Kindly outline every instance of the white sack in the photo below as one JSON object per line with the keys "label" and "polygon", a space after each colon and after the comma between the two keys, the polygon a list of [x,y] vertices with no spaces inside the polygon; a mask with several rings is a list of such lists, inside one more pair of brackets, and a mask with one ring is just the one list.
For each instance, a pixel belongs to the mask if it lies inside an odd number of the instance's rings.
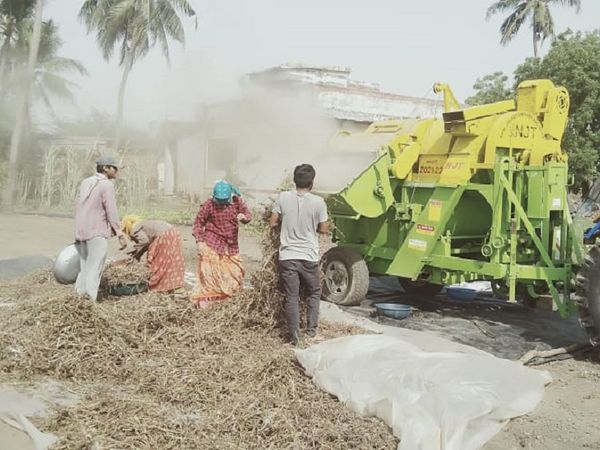
{"label": "white sack", "polygon": [[392,428],[394,435],[401,439],[398,448],[402,450],[466,450],[477,449],[494,436],[511,418],[533,411],[543,397],[544,385],[552,380],[547,372],[533,370],[511,361],[497,358],[485,353],[426,352],[406,339],[385,335],[357,335],[330,340],[295,353],[299,361],[318,386],[337,397],[354,411],[364,416],[377,416]]}
{"label": "white sack", "polygon": [[487,281],[475,281],[473,282],[463,282],[456,284],[446,286],[446,288],[463,288],[475,290],[479,292],[492,292],[491,282]]}

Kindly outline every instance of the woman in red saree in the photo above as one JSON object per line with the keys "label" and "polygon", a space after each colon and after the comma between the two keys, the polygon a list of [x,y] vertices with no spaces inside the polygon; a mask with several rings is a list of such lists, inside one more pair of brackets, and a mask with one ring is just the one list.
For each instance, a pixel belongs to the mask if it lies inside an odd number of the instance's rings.
{"label": "woman in red saree", "polygon": [[184,273],[185,269],[181,236],[177,228],[162,220],[141,220],[135,216],[126,216],[122,222],[122,230],[134,243],[133,249],[128,252],[132,257],[139,260],[147,251],[147,263],[151,273],[151,277],[149,281],[149,290],[157,292],[178,292],[184,289]]}
{"label": "woman in red saree", "polygon": [[197,242],[199,259],[197,268],[198,284],[192,295],[192,300],[200,307],[208,307],[212,301],[229,299],[242,287],[245,272],[239,252],[238,239],[239,222],[246,223],[251,221],[252,215],[236,188],[224,181],[220,181],[215,184],[212,197],[202,204],[193,226],[193,235]]}

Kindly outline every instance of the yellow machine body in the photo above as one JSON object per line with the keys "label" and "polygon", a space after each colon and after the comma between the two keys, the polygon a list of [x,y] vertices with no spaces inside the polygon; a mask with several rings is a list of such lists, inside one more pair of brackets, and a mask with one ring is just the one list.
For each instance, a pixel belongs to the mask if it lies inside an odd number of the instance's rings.
{"label": "yellow machine body", "polygon": [[446,85],[436,85],[437,90],[444,93],[446,111],[442,119],[404,120],[376,122],[366,130],[367,134],[388,134],[391,138],[387,145],[391,159],[391,171],[393,176],[406,181],[432,183],[439,185],[456,185],[467,183],[479,169],[491,169],[495,163],[498,151],[503,151],[509,157],[515,157],[518,162],[529,165],[539,165],[549,158],[558,161],[565,161],[566,155],[561,151],[560,143],[567,119],[569,100],[568,94],[564,88],[554,86],[550,80],[535,80],[522,83],[518,88],[516,104],[510,100],[458,110],[454,97]]}

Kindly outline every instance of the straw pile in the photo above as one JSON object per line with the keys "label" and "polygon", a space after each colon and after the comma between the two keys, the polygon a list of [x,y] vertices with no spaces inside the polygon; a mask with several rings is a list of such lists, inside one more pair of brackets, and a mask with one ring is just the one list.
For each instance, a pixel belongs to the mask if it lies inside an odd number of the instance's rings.
{"label": "straw pile", "polygon": [[[278,229],[272,230],[267,226],[263,226],[260,243],[262,258],[259,269],[251,275],[252,290],[246,290],[238,295],[240,301],[236,304],[241,315],[246,318],[245,326],[250,327],[256,324],[252,321],[261,326],[280,331],[283,337],[286,333],[285,317],[283,307],[285,298],[279,289],[278,261],[279,233]],[[305,326],[306,312],[305,294],[301,291],[300,320],[301,326]],[[320,236],[320,248],[321,254],[332,246],[331,241]],[[267,224],[272,210],[271,206],[265,206],[260,220]],[[353,328],[352,332],[362,332]]]}
{"label": "straw pile", "polygon": [[119,286],[131,284],[136,284],[147,283],[150,278],[150,272],[146,264],[135,260],[125,264],[108,264],[103,272],[101,284],[104,287],[115,286]]}
{"label": "straw pile", "polygon": [[[252,279],[254,289],[233,300],[206,310],[196,310],[188,303],[149,293],[118,301],[111,298],[98,304],[73,296],[72,287],[59,285],[52,280],[49,271],[15,282],[0,285],[0,298],[16,302],[16,306],[0,308],[0,372],[13,379],[38,380],[48,376],[60,380],[81,396],[81,402],[37,423],[41,429],[57,434],[61,439],[56,448],[355,448],[395,448],[397,442],[382,421],[358,417],[329,395],[319,390],[302,372],[292,352],[273,331],[280,318],[274,261],[267,251],[261,268]],[[326,337],[346,334],[355,330],[323,324],[319,332]]]}
{"label": "straw pile", "polygon": [[[279,289],[278,262],[279,235],[277,231],[265,226],[262,231],[260,244],[262,256],[260,267],[251,275],[251,283],[252,289],[243,291],[238,296],[239,300],[236,304],[239,310],[239,315],[245,318],[245,327],[251,327],[255,325],[272,329],[285,330],[285,318],[283,308],[283,296]],[[265,208],[260,219],[267,224],[270,214],[270,208]]]}

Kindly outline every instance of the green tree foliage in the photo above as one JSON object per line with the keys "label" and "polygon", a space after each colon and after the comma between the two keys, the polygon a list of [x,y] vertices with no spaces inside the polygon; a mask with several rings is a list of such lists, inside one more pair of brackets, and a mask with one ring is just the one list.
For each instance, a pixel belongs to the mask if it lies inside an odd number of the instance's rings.
{"label": "green tree foliage", "polygon": [[[42,24],[39,48],[32,81],[32,91],[30,96],[29,103],[41,102],[55,117],[53,103],[55,101],[65,101],[74,102],[74,95],[73,90],[77,85],[67,78],[69,74],[87,75],[86,69],[79,61],[58,55],[63,42],[59,35],[58,27],[51,19]],[[22,82],[26,68],[26,56],[29,48],[33,23],[29,20],[25,20],[19,27],[16,40],[7,54],[4,78],[7,86],[11,88],[4,93],[3,100],[11,102],[22,87]]]}
{"label": "green tree foliage", "polygon": [[13,57],[8,53],[12,53],[13,49],[17,44],[22,25],[33,17],[35,4],[35,0],[0,0],[0,40],[2,44],[0,48],[0,87],[6,72],[6,64]]}
{"label": "green tree foliage", "polygon": [[[5,174],[12,176],[17,167],[32,176],[38,165],[31,162],[38,160],[36,153],[40,150],[36,142],[38,133],[31,119],[32,108],[37,105],[44,105],[50,113],[55,116],[53,104],[58,100],[74,101],[73,90],[75,85],[66,77],[71,74],[87,75],[86,70],[79,61],[59,56],[62,41],[59,36],[58,28],[52,20],[41,22],[39,26],[39,43],[36,43],[37,51],[30,70],[30,49],[33,43],[36,6],[36,0],[0,0],[0,160],[8,160],[10,164],[5,164]],[[17,127],[20,128],[18,139],[11,139]],[[9,195],[5,193],[4,203],[10,203]],[[9,180],[8,185],[14,184],[14,180]],[[17,110],[23,113],[16,114]]]}
{"label": "green tree foliage", "polygon": [[95,32],[97,42],[106,60],[110,60],[116,47],[119,52],[119,64],[123,70],[117,105],[117,132],[115,138],[115,146],[119,149],[121,137],[120,132],[122,126],[124,98],[127,80],[134,63],[146,55],[155,45],[159,45],[165,58],[169,61],[169,40],[174,40],[182,44],[185,42],[185,35],[180,16],[193,17],[196,13],[187,0],[85,0],[81,8],[79,15],[86,25],[89,32]]}
{"label": "green tree foliage", "polygon": [[34,10],[35,12],[33,22],[32,36],[28,51],[27,66],[19,98],[17,102],[15,116],[15,123],[12,131],[9,155],[8,168],[7,185],[2,193],[2,202],[4,207],[12,207],[15,197],[17,185],[17,173],[16,175],[17,164],[26,115],[26,110],[29,100],[29,95],[37,59],[38,52],[41,34],[43,9],[43,0],[36,0]]}
{"label": "green tree foliage", "polygon": [[[8,109],[15,109],[14,102],[23,86],[27,64],[27,60],[33,32],[35,5],[35,0],[0,0],[0,97],[4,106],[8,102]],[[79,61],[62,57],[59,54],[63,42],[59,35],[58,26],[51,20],[41,23],[41,33],[39,47],[32,82],[33,91],[29,102],[41,102],[53,112],[52,100],[64,100],[73,101],[73,89],[76,85],[65,77],[69,74],[87,75],[87,71]]]}
{"label": "green tree foliage", "polygon": [[475,94],[465,100],[465,103],[470,106],[486,104],[509,99],[513,97],[513,89],[508,86],[509,77],[502,72],[498,71],[484,76],[482,78],[478,78],[473,86]]}
{"label": "green tree foliage", "polygon": [[600,154],[600,30],[589,33],[574,32],[569,31],[558,36],[546,56],[540,60],[529,58],[515,70],[515,83],[528,79],[547,78],[568,89],[571,101],[569,121],[563,141],[563,147],[570,155],[570,169],[576,176],[576,186],[585,190],[598,173]]}
{"label": "green tree foliage", "polygon": [[529,19],[531,24],[534,57],[538,58],[538,44],[542,43],[549,38],[554,38],[554,21],[550,9],[551,4],[560,4],[575,7],[578,12],[580,10],[581,0],[498,0],[489,7],[487,11],[487,18],[499,13],[511,12],[503,22],[500,28],[501,40],[501,45],[507,45],[520,30],[523,24]]}
{"label": "green tree foliage", "polygon": [[51,19],[43,25],[39,53],[34,75],[33,93],[33,99],[42,101],[43,103],[56,118],[52,104],[53,100],[60,100],[74,103],[74,90],[77,85],[66,77],[72,74],[82,76],[87,76],[88,72],[80,61],[73,59],[60,56],[59,52],[63,42],[59,37],[58,28]]}

